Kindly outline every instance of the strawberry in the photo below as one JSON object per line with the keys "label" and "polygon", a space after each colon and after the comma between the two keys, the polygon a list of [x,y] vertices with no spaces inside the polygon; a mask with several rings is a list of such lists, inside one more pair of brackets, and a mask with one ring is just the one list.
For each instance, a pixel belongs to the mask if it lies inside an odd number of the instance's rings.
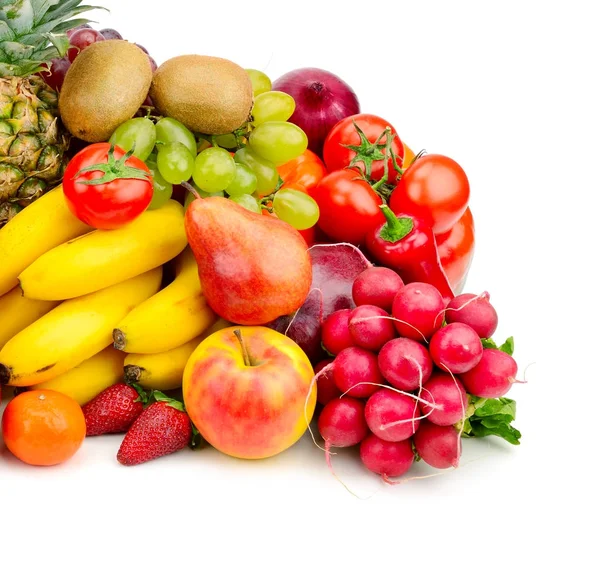
{"label": "strawberry", "polygon": [[185,411],[182,403],[168,397],[160,392],[155,391],[151,393],[155,402],[148,406],[135,421],[124,437],[117,455],[117,460],[124,465],[131,466],[152,460],[184,449],[191,441],[193,432],[191,420]]}
{"label": "strawberry", "polygon": [[147,396],[141,388],[121,383],[116,383],[102,392],[83,407],[83,411],[86,423],[86,436],[93,436],[111,433],[125,433],[142,412],[147,401]]}

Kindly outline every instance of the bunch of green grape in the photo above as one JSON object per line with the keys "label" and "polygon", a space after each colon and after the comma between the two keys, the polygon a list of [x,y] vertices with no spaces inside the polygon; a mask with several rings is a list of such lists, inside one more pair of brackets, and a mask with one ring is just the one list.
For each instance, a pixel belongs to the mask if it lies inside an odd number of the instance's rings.
{"label": "bunch of green grape", "polygon": [[[224,135],[197,138],[181,123],[170,117],[159,118],[156,122],[151,118],[134,118],[120,125],[109,139],[111,143],[119,146],[126,151],[133,150],[133,154],[145,162],[153,176],[154,195],[149,209],[159,208],[172,197],[173,185],[189,183],[200,197],[226,197],[251,211],[262,214],[262,209],[267,209],[297,229],[307,229],[315,225],[319,217],[319,208],[315,201],[305,193],[294,189],[279,190],[281,181],[277,168],[304,153],[308,145],[307,135],[297,126],[287,121],[295,111],[295,100],[286,93],[271,90],[271,80],[261,71],[247,69],[254,91],[254,103],[250,120],[235,132]],[[189,193],[186,199],[186,207],[196,195]]]}

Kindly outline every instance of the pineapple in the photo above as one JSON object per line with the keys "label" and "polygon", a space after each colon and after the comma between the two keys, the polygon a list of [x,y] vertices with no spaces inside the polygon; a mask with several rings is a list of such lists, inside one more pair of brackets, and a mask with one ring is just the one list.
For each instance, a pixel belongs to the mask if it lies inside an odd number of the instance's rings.
{"label": "pineapple", "polygon": [[22,208],[41,196],[45,191],[60,183],[66,160],[65,154],[69,144],[69,136],[59,119],[57,94],[37,73],[47,69],[51,59],[64,56],[69,45],[65,32],[89,21],[81,18],[71,18],[96,7],[81,5],[81,0],[0,0],[0,228]]}

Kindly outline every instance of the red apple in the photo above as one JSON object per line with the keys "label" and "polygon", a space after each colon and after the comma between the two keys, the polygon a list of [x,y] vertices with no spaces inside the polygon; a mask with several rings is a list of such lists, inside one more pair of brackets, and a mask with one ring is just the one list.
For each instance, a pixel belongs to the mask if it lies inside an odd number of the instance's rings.
{"label": "red apple", "polygon": [[238,327],[225,328],[211,335],[199,344],[186,365],[183,380],[183,396],[187,412],[200,433],[213,447],[228,455],[245,459],[259,459],[276,455],[296,443],[305,432],[315,410],[317,387],[313,384],[314,372],[308,357],[296,343],[284,335],[266,327]]}

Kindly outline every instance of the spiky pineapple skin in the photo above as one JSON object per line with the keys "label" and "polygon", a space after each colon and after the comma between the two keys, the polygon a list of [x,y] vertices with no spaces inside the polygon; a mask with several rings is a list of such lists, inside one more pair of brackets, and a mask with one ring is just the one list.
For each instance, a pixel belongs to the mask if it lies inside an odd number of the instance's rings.
{"label": "spiky pineapple skin", "polygon": [[23,77],[0,77],[0,204],[15,203],[24,206],[41,196],[44,192],[60,183],[64,166],[65,153],[69,144],[69,136],[59,120],[57,93],[38,76]]}
{"label": "spiky pineapple skin", "polygon": [[79,17],[83,13],[98,7],[81,4],[82,0],[0,0],[0,228],[23,208],[61,181],[70,136],[59,120],[57,94],[37,73],[47,71],[51,59],[65,56],[69,43],[66,32],[82,24],[88,23],[89,19]]}

